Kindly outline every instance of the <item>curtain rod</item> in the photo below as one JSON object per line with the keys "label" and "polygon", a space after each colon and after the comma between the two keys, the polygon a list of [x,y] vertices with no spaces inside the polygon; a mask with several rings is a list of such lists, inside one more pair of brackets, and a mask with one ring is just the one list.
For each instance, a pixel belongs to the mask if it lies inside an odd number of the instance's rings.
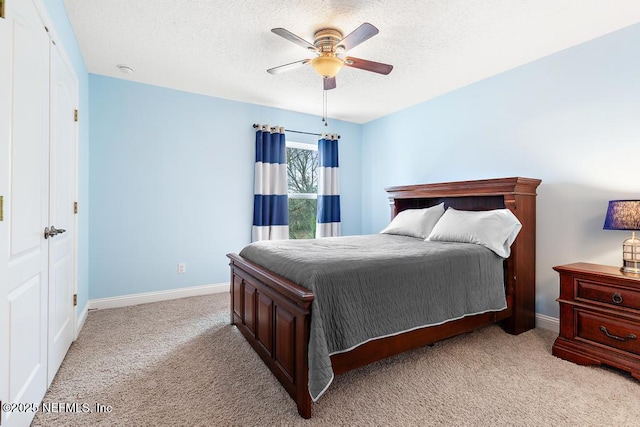
{"label": "curtain rod", "polygon": [[[327,135],[328,134],[323,134],[315,133],[300,131],[295,130],[285,129],[285,132],[289,132],[303,134],[319,136]],[[253,128],[257,128],[261,126],[260,124],[253,124]],[[337,138],[340,139],[340,135],[337,135]],[[274,127],[271,127],[271,129],[274,129]]]}

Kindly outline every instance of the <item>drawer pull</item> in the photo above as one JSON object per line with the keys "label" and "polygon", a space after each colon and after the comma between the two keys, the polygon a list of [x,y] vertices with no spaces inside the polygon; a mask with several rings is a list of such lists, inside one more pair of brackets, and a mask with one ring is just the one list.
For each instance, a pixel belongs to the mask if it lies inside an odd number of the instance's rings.
{"label": "drawer pull", "polygon": [[623,302],[623,298],[621,294],[619,293],[614,293],[612,297],[612,301],[616,304],[620,304]]}
{"label": "drawer pull", "polygon": [[638,337],[634,334],[630,334],[626,337],[620,337],[609,333],[605,326],[600,326],[600,330],[608,337],[616,340],[625,342],[629,340],[634,340]]}

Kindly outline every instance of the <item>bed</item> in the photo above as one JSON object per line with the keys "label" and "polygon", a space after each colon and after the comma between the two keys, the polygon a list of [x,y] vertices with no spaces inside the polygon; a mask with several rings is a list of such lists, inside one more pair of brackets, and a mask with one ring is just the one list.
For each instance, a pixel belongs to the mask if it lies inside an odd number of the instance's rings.
{"label": "bed", "polygon": [[[518,334],[535,327],[535,261],[536,189],[541,180],[516,177],[483,180],[391,187],[386,189],[389,198],[392,218],[405,210],[427,208],[444,203],[444,207],[467,211],[483,211],[507,208],[523,226],[512,245],[508,259],[500,260],[503,285],[503,297],[507,308],[499,307],[430,326],[411,329],[369,340],[346,351],[330,353],[330,368],[334,376],[408,350],[429,344],[499,321],[507,333]],[[231,273],[231,323],[235,325],[295,401],[300,415],[310,419],[312,403],[309,356],[310,341],[315,332],[312,328],[312,309],[316,295],[307,287],[286,278],[238,254],[229,254]]]}

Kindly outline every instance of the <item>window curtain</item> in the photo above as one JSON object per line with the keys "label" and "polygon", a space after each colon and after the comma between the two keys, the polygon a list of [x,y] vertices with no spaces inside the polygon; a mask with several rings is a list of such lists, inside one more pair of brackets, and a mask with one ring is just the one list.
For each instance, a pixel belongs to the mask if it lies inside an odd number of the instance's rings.
{"label": "window curtain", "polygon": [[277,127],[271,128],[267,125],[261,125],[256,132],[255,143],[256,152],[254,190],[254,211],[252,233],[252,241],[289,239],[288,213],[287,178],[286,147],[284,127]]}
{"label": "window curtain", "polygon": [[325,237],[340,236],[340,198],[339,193],[338,135],[323,135],[318,142],[318,188],[316,238]]}

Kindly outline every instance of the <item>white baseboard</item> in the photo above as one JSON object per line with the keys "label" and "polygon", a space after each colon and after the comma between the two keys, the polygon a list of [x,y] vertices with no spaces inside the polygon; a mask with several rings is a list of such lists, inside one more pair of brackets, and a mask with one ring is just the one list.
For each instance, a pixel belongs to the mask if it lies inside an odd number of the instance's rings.
{"label": "white baseboard", "polygon": [[230,287],[228,283],[214,284],[183,288],[169,290],[112,297],[89,300],[88,305],[88,310],[97,309],[103,309],[123,307],[147,303],[163,301],[181,298],[211,294],[229,292]]}
{"label": "white baseboard", "polygon": [[539,328],[552,331],[559,334],[559,319],[537,313],[536,316],[536,327]]}
{"label": "white baseboard", "polygon": [[82,310],[79,314],[76,320],[76,324],[75,335],[74,340],[78,338],[78,336],[84,325],[87,318],[89,307],[89,302],[87,302]]}

